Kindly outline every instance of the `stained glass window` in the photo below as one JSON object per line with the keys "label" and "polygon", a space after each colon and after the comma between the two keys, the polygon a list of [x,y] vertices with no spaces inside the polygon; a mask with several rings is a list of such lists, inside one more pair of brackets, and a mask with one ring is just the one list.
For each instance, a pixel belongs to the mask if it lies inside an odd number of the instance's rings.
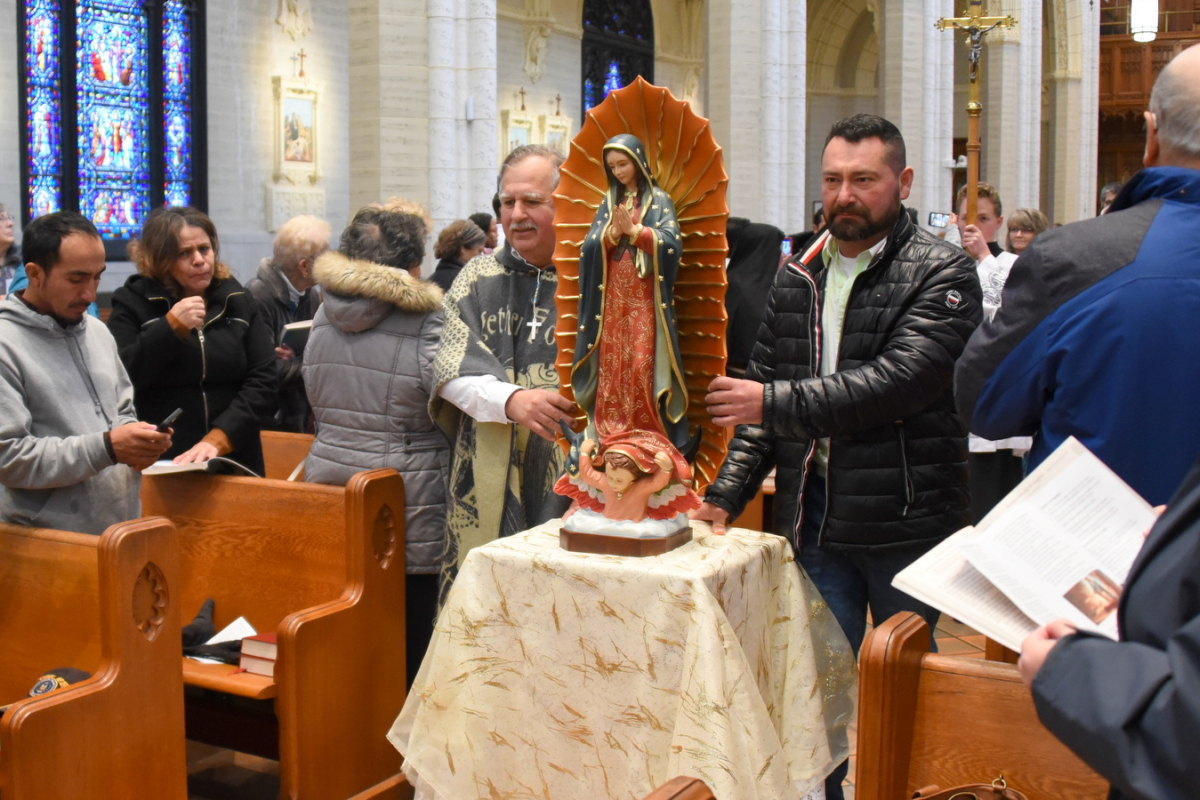
{"label": "stained glass window", "polygon": [[26,0],[22,31],[25,53],[22,100],[26,221],[49,211],[75,208],[94,222],[104,238],[117,243],[136,234],[146,214],[158,204],[195,204],[205,188],[195,180],[198,153],[192,123],[202,97],[197,94],[196,78],[202,73],[193,40],[202,8],[198,0]]}
{"label": "stained glass window", "polygon": [[584,112],[601,102],[608,93],[627,84],[639,75],[653,82],[654,52],[653,20],[649,0],[585,0],[583,19],[584,34],[582,67]]}
{"label": "stained glass window", "polygon": [[76,41],[77,46],[76,75],[78,148],[79,212],[93,221],[104,238],[117,239],[133,237],[150,208],[149,97],[146,16],[139,2],[89,2],[77,0]]}
{"label": "stained glass window", "polygon": [[181,206],[190,203],[192,166],[191,138],[192,122],[191,95],[191,35],[190,22],[183,0],[166,0],[163,16],[163,60],[164,192],[167,205]]}
{"label": "stained glass window", "polygon": [[62,201],[62,156],[60,144],[61,120],[61,90],[59,76],[59,56],[61,32],[58,0],[39,0],[26,4],[26,21],[24,38],[26,87],[25,92],[26,119],[27,208],[31,217],[60,210]]}

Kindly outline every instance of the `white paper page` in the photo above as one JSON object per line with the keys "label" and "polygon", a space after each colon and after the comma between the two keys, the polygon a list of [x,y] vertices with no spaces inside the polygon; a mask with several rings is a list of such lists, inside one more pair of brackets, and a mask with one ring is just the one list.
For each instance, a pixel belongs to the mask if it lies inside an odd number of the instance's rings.
{"label": "white paper page", "polygon": [[[249,636],[255,636],[257,632],[244,617],[239,617],[204,643],[210,645],[232,641],[239,641]],[[213,664],[225,664],[223,662],[212,659],[188,656],[193,660],[200,663]]]}
{"label": "white paper page", "polygon": [[1040,625],[1064,616],[1080,627],[1116,638],[1116,608],[1123,582],[1144,541],[1143,534],[1155,521],[1151,507],[1073,437],[1061,446],[980,524],[978,538],[963,549],[968,560]]}
{"label": "white paper page", "polygon": [[974,528],[966,528],[943,542],[894,577],[894,586],[954,617],[1014,651],[1019,651],[1024,638],[1039,626],[1025,614],[967,561],[960,549],[959,543],[972,541],[978,535]]}

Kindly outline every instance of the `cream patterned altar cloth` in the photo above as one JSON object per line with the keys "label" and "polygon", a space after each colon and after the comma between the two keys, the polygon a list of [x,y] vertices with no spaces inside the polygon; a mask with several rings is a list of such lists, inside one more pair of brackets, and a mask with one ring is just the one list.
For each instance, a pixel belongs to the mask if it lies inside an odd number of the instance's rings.
{"label": "cream patterned altar cloth", "polygon": [[405,757],[405,772],[422,794],[447,800],[640,798],[677,774],[705,779],[720,800],[796,800],[817,786],[848,753],[846,728],[853,718],[857,672],[847,639],[781,537],[742,530],[715,537],[706,523],[694,522],[695,541],[665,555],[640,559],[565,552],[558,547],[558,520],[471,551],[454,584],[413,687],[388,737]]}

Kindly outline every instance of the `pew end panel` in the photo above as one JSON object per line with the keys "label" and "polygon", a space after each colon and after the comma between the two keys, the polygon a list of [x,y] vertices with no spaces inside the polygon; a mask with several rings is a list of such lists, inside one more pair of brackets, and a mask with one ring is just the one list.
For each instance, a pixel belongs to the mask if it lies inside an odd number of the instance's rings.
{"label": "pew end panel", "polygon": [[[110,527],[102,537],[91,537],[96,590],[86,601],[97,609],[98,662],[82,667],[94,671],[88,680],[52,693],[13,704],[0,723],[0,795],[6,800],[61,800],[98,795],[119,800],[146,797],[183,800],[187,797],[179,610],[179,552],[175,529],[164,519],[143,519]],[[78,564],[81,545],[72,535],[47,537],[48,550],[67,557],[58,570],[68,571]],[[27,530],[27,536],[63,533]],[[4,539],[11,538],[10,526],[2,526]],[[47,669],[71,664],[45,664]],[[51,581],[46,589],[56,591]]]}
{"label": "pew end panel", "polygon": [[293,473],[297,467],[305,461],[315,439],[314,435],[303,433],[296,433],[264,430],[260,434],[264,463],[264,478],[286,481]]}
{"label": "pew end panel", "polygon": [[3,634],[5,657],[0,673],[0,704],[11,702],[25,697],[38,678],[48,670],[60,667],[72,667],[95,673],[100,661],[100,638],[98,550],[99,537],[80,533],[27,527],[0,523],[0,534],[4,555],[0,559],[0,581],[4,587],[4,600],[0,605],[0,630]]}
{"label": "pew end panel", "polygon": [[[292,614],[280,626],[277,678],[280,693],[275,707],[280,718],[281,776],[285,786],[305,786],[307,797],[340,797],[381,798],[397,796],[392,785],[400,775],[401,757],[385,738],[406,697],[405,664],[405,508],[403,479],[392,469],[358,473],[346,487],[345,590],[339,600]],[[312,734],[337,729],[343,734],[335,738]]]}
{"label": "pew end panel", "polygon": [[208,597],[215,600],[214,619],[218,631],[241,615],[259,632],[275,631],[290,613],[339,598],[345,585],[344,542],[345,514],[344,491],[337,487],[230,476],[187,473],[146,477],[142,483],[143,512],[169,517],[179,531],[181,554],[182,614],[188,622]]}
{"label": "pew end panel", "polygon": [[919,788],[935,784],[944,788],[966,783],[989,782],[1002,773],[1009,785],[1032,797],[1097,798],[1107,794],[1107,784],[1039,723],[1032,699],[1013,664],[930,654],[928,627],[917,614],[901,613],[874,629],[865,640],[860,658],[860,693],[855,793],[858,800],[879,800],[909,797]]}

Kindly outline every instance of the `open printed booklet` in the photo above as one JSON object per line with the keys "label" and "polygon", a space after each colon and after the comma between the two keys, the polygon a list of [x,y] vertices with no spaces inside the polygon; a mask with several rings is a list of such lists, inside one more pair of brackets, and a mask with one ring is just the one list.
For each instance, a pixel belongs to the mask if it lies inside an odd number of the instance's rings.
{"label": "open printed booklet", "polygon": [[894,577],[893,585],[969,625],[1008,648],[1019,651],[1023,638],[1042,625],[1063,617],[1080,629],[1117,639],[1117,607],[1126,577],[1156,517],[1150,506],[1074,437],[1068,439],[977,525],[959,531]]}
{"label": "open printed booklet", "polygon": [[202,462],[193,462],[182,464],[176,464],[171,460],[160,460],[143,470],[142,475],[147,476],[192,472],[204,472],[208,473],[242,475],[253,477],[262,477],[252,470],[236,461],[218,456]]}

